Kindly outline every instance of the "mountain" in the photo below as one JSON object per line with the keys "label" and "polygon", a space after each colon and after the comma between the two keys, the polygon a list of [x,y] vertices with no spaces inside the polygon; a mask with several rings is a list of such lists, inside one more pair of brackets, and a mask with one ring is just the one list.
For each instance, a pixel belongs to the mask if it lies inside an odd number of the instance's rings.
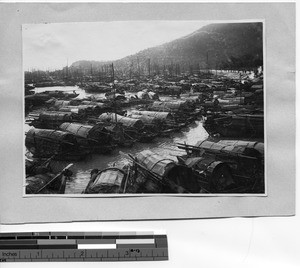
{"label": "mountain", "polygon": [[[117,70],[131,71],[135,72],[140,71],[146,72],[150,65],[151,70],[164,68],[168,67],[186,69],[196,66],[199,68],[232,68],[232,69],[256,67],[262,65],[263,61],[263,34],[262,23],[217,23],[207,25],[188,35],[162,45],[143,50],[133,55],[114,61],[114,65]],[[99,68],[110,62],[82,61],[72,63],[71,68],[81,66],[81,68]]]}

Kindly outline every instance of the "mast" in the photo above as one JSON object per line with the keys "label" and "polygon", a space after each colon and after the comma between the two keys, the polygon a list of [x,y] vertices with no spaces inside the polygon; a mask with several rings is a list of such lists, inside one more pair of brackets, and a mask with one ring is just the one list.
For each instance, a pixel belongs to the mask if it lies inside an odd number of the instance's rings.
{"label": "mast", "polygon": [[68,59],[67,57],[67,61],[66,72],[66,80],[68,80]]}
{"label": "mast", "polygon": [[132,73],[133,61],[131,61],[130,67],[130,71],[129,75],[130,77],[130,81],[132,78]]}
{"label": "mast", "polygon": [[151,72],[150,65],[150,58],[148,58],[148,69],[149,79],[150,77]]}
{"label": "mast", "polygon": [[215,56],[216,60],[216,76],[217,78],[217,74],[218,62],[218,56],[216,52]]}
{"label": "mast", "polygon": [[137,56],[137,61],[138,73],[138,77],[140,80],[140,68],[139,59]]}
{"label": "mast", "polygon": [[98,70],[99,72],[98,76],[99,74],[99,81],[100,83],[102,79],[101,72],[101,68],[100,66]]}
{"label": "mast", "polygon": [[208,60],[208,50],[207,52],[207,56],[206,54],[207,57],[206,61],[207,69],[207,73],[209,73],[209,69]]}
{"label": "mast", "polygon": [[111,66],[112,70],[112,82],[114,98],[114,109],[115,117],[115,121],[117,124],[117,120],[116,107],[116,90],[114,82],[114,66],[112,62]]}
{"label": "mast", "polygon": [[93,65],[91,63],[91,78],[93,82]]}

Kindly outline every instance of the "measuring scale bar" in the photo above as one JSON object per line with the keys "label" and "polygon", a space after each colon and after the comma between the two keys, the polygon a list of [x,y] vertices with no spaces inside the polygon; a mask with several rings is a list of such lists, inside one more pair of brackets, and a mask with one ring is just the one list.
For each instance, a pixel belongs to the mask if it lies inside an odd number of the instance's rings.
{"label": "measuring scale bar", "polygon": [[103,261],[156,260],[168,260],[167,235],[143,234],[137,235],[125,233],[83,233],[55,233],[22,233],[20,234],[0,234],[0,262],[33,261]]}

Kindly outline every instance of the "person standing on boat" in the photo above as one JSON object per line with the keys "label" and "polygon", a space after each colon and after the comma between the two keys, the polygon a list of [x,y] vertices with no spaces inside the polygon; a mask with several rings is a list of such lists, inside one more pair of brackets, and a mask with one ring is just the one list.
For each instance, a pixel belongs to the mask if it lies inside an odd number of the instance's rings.
{"label": "person standing on boat", "polygon": [[217,111],[219,110],[220,106],[219,107],[219,102],[218,98],[215,98],[213,102],[214,110]]}

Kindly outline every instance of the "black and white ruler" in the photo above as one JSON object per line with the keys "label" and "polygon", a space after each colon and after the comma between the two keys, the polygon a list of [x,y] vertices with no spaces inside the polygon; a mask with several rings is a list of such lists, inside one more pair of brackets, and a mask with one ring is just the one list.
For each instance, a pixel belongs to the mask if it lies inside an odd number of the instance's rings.
{"label": "black and white ruler", "polygon": [[0,233],[0,262],[61,262],[68,261],[72,262],[83,261],[89,262],[110,261],[155,261],[168,260],[168,246],[166,234],[160,234],[153,232],[32,232],[26,232],[22,233]]}

